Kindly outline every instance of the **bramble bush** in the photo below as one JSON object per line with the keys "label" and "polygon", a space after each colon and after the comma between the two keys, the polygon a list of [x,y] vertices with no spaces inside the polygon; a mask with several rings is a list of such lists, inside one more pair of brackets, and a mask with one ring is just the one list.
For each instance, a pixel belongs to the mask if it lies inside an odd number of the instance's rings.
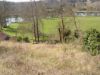
{"label": "bramble bush", "polygon": [[90,29],[92,30],[88,30],[85,35],[84,38],[83,42],[84,46],[85,49],[89,51],[92,55],[96,55],[100,53],[100,32],[95,29]]}

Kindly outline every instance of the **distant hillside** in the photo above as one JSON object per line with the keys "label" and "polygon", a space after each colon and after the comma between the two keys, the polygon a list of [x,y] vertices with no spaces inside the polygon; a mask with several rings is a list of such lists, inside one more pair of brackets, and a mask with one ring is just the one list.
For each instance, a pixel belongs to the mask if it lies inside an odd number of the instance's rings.
{"label": "distant hillside", "polygon": [[[32,6],[31,4],[33,3],[29,2],[17,2],[19,3],[11,2],[6,2],[0,1],[0,15],[4,14],[8,16],[23,16],[21,17],[25,16],[23,17],[28,17],[32,16],[32,7],[34,10],[34,2]],[[64,0],[62,1],[65,5],[69,4],[69,5],[74,7],[77,8],[81,7],[82,9],[87,8],[87,5],[91,5],[90,9],[91,7],[95,9],[97,8],[98,11],[99,9],[100,1],[98,0]],[[60,4],[59,1],[60,0],[43,0],[42,2],[38,2],[39,12],[40,10],[43,11],[43,9],[46,10],[43,8],[46,8],[46,6],[51,7],[56,7]],[[7,13],[4,13],[4,9],[5,7],[5,12]],[[45,7],[40,7],[43,6]],[[91,2],[88,2],[89,1]]]}
{"label": "distant hillside", "polygon": [[[99,1],[100,1],[100,0],[62,0],[62,1],[64,4],[68,4],[75,7],[77,3],[80,3],[85,6],[86,4],[86,3],[90,2],[93,3]],[[57,2],[61,1],[60,0],[44,0],[50,5],[54,5],[55,4],[56,6]]]}

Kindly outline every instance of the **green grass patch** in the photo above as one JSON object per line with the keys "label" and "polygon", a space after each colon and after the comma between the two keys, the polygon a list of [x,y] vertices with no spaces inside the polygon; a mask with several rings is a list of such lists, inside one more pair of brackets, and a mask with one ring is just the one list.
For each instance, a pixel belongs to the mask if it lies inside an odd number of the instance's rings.
{"label": "green grass patch", "polygon": [[100,17],[77,17],[77,23],[80,27],[80,30],[81,28],[84,32],[85,31],[92,28],[96,29],[100,31]]}
{"label": "green grass patch", "polygon": [[4,32],[9,35],[11,36],[15,36],[16,34],[16,30],[19,25],[19,23],[12,23],[12,24],[8,26],[8,27],[3,29],[3,33]]}
{"label": "green grass patch", "polygon": [[[83,31],[85,31],[91,28],[98,29],[96,30],[100,31],[100,17],[76,17],[77,24],[79,28]],[[53,34],[58,32],[57,29],[60,24],[61,24],[61,20],[57,18],[53,18],[49,19],[44,19],[42,20],[43,24],[44,25],[39,24],[41,25],[40,28],[41,26],[41,31],[46,34]],[[4,32],[11,36],[17,35],[15,34],[17,29],[20,25],[28,26],[28,27],[32,25],[32,23],[13,23],[6,28],[4,28]],[[71,29],[75,29],[74,22],[73,24],[73,19],[72,19],[69,17],[68,16],[65,20],[66,24],[65,22],[66,26],[70,26]],[[29,33],[28,36],[30,35]]]}

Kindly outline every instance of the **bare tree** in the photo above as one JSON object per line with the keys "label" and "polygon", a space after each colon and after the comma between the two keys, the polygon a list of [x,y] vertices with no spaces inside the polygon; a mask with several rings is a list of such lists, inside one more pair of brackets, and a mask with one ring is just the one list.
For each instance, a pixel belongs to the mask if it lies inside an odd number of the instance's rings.
{"label": "bare tree", "polygon": [[0,27],[1,31],[2,29],[6,24],[6,6],[5,8],[6,4],[5,0],[4,0],[1,2],[1,6],[0,19]]}
{"label": "bare tree", "polygon": [[31,0],[31,2],[34,2],[30,5],[33,7],[34,7],[34,9],[32,8],[33,19],[31,20],[33,20],[33,24],[34,32],[35,42],[39,42],[40,41],[39,30],[39,17],[38,13],[39,15],[38,10],[37,4],[35,0],[33,1]]}

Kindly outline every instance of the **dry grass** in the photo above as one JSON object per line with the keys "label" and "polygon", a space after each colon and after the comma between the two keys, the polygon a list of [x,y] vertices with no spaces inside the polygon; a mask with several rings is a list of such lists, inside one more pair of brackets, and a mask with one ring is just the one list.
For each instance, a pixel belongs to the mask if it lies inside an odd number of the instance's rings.
{"label": "dry grass", "polygon": [[24,43],[24,44],[9,42],[1,42],[0,45],[0,75],[100,75],[100,64],[99,59],[100,61],[100,55],[96,56],[91,56],[91,55],[87,53],[82,51],[80,46],[71,44],[64,45],[58,44],[54,45],[46,44],[37,44],[31,45],[33,44],[28,44]]}

